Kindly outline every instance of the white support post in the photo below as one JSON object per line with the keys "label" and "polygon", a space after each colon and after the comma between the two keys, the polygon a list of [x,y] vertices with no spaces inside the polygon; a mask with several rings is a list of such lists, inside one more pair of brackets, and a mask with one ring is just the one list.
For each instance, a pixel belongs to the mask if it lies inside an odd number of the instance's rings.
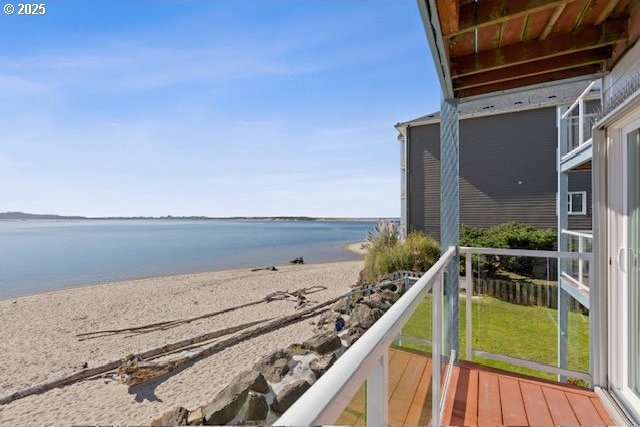
{"label": "white support post", "polygon": [[[567,122],[571,117],[562,118],[567,107],[560,107],[558,110],[558,138],[557,161],[557,174],[558,182],[557,192],[558,198],[557,202],[558,222],[557,229],[558,233],[558,251],[562,252],[566,252],[568,248],[567,237],[562,231],[568,228],[568,178],[567,174],[562,172],[561,165],[561,161],[562,153],[566,152],[568,129]],[[558,367],[566,369],[568,358],[567,359],[568,345],[567,337],[568,329],[568,293],[561,287],[560,279],[564,264],[563,259],[558,259],[557,265],[558,271],[558,305],[557,309],[558,317]],[[581,99],[579,106],[581,114],[580,117],[580,138],[582,138],[582,115],[583,103]],[[563,376],[558,376],[558,381],[565,382],[567,378]]]}
{"label": "white support post", "polygon": [[[584,284],[584,262],[581,258],[578,262],[578,281],[582,284]],[[578,252],[582,254],[585,250],[585,238],[579,235],[578,240]]]}
{"label": "white support post", "polygon": [[[443,99],[441,105],[440,136],[441,201],[440,218],[440,239],[442,248],[459,247],[459,226],[460,222],[459,201],[459,124],[458,99]],[[456,251],[456,256],[452,259],[447,268],[446,281],[443,288],[446,299],[446,313],[445,331],[447,338],[446,354],[454,349],[457,356],[459,352],[459,257]]]}
{"label": "white support post", "polygon": [[466,338],[466,360],[471,361],[473,360],[472,331],[472,307],[473,285],[472,256],[473,255],[467,252],[465,262],[466,296],[466,322],[465,326]]}
{"label": "white support post", "polygon": [[376,363],[374,368],[367,379],[366,394],[366,426],[384,426],[388,425],[388,348]]}
{"label": "white support post", "polygon": [[578,146],[583,144],[584,142],[584,120],[585,110],[584,105],[585,107],[584,99],[581,94],[581,96],[579,99],[578,109],[579,115],[578,119],[579,123],[579,134],[578,132],[579,137]]}
{"label": "white support post", "polygon": [[443,285],[444,279],[442,272],[439,277],[435,282],[432,289],[432,382],[432,426],[437,427],[441,424],[439,418],[440,410],[440,392],[441,374],[442,334],[442,314],[443,292]]}

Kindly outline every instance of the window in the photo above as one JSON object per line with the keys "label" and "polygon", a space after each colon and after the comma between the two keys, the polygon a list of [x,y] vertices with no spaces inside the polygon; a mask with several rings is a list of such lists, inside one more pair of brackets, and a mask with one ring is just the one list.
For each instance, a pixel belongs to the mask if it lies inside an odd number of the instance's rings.
{"label": "window", "polygon": [[586,215],[587,211],[587,195],[586,191],[580,191],[576,192],[568,192],[568,215]]}

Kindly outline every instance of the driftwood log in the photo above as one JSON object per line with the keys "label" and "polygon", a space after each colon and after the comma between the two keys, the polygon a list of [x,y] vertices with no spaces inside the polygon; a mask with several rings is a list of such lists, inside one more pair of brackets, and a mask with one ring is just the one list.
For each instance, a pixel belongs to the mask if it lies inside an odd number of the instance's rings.
{"label": "driftwood log", "polygon": [[78,381],[90,378],[116,370],[131,358],[144,360],[164,355],[179,349],[183,349],[190,346],[226,335],[238,332],[244,329],[249,328],[265,321],[260,320],[214,331],[194,337],[167,344],[163,346],[151,349],[135,354],[129,356],[124,359],[115,360],[96,367],[84,369],[80,371],[18,391],[6,396],[0,398],[0,404],[6,404],[18,399],[26,397],[30,395],[43,393],[52,389],[68,385]]}
{"label": "driftwood log", "polygon": [[269,294],[262,299],[253,301],[236,306],[230,307],[214,312],[189,318],[158,322],[139,326],[95,331],[91,332],[80,333],[75,336],[81,341],[98,338],[123,333],[145,333],[154,331],[165,330],[180,325],[190,323],[195,321],[213,317],[244,308],[263,303],[279,300],[292,299],[298,302],[298,306],[300,306],[300,301],[306,297],[303,296],[328,289],[324,286],[313,286],[300,289],[291,292],[287,291],[279,291]]}
{"label": "driftwood log", "polygon": [[[157,358],[198,343],[205,342],[226,335],[233,334],[252,327],[266,321],[260,320],[214,331],[194,337],[167,344],[163,346],[151,349],[138,353],[91,368],[84,369],[78,372],[17,391],[9,395],[0,398],[0,406],[34,394],[39,394],[83,380],[114,371],[120,370],[125,374],[126,366],[131,364],[131,360],[141,360],[138,364],[141,368],[145,367],[145,360]],[[166,369],[159,367],[156,371],[158,375],[144,379],[144,381],[163,375],[188,364],[246,340],[277,329],[283,326],[317,315],[320,309],[334,303],[345,296],[342,295],[293,314],[274,319],[266,319],[267,323],[224,340],[219,341],[196,354],[168,362],[170,369]],[[132,374],[131,367],[127,376]]]}
{"label": "driftwood log", "polygon": [[217,342],[197,353],[167,362],[147,362],[145,361],[130,363],[119,369],[119,373],[124,376],[124,383],[131,387],[166,374],[216,353],[224,349],[260,335],[273,331],[287,325],[316,315],[327,310],[319,311],[329,305],[333,304],[345,296],[340,296],[313,306],[294,314],[277,318],[264,324]]}

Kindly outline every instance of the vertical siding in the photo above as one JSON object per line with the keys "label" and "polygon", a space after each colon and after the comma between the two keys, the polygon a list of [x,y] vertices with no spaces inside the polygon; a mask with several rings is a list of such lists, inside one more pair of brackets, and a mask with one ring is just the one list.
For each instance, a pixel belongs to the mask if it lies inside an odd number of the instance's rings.
{"label": "vertical siding", "polygon": [[[556,193],[557,181],[555,164],[557,142],[556,109],[552,107],[527,111],[460,120],[460,196],[461,224],[485,227],[509,221],[523,222],[541,228],[556,228]],[[412,127],[409,149],[409,227],[439,237],[440,184],[439,165],[439,123]],[[570,178],[570,184],[591,191],[583,187],[588,178],[589,172]],[[581,228],[591,221],[590,209],[586,217],[575,218],[571,224]]]}

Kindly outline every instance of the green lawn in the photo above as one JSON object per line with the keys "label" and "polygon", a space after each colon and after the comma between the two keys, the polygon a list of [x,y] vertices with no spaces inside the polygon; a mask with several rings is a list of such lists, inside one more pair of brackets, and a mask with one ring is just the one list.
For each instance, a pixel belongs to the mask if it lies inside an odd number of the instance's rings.
{"label": "green lawn", "polygon": [[[553,365],[557,364],[557,310],[543,307],[516,305],[490,297],[474,297],[472,304],[473,308],[473,348]],[[568,369],[589,372],[588,346],[589,334],[588,316],[577,313],[569,312],[569,342]],[[403,329],[403,335],[431,340],[431,296],[429,295],[419,307]],[[549,379],[557,379],[555,375],[546,374],[500,362],[477,357],[473,360],[484,365]],[[466,338],[465,329],[466,322],[465,296],[460,295],[460,358],[465,359]],[[429,348],[405,342],[401,346],[411,349],[430,352]]]}

